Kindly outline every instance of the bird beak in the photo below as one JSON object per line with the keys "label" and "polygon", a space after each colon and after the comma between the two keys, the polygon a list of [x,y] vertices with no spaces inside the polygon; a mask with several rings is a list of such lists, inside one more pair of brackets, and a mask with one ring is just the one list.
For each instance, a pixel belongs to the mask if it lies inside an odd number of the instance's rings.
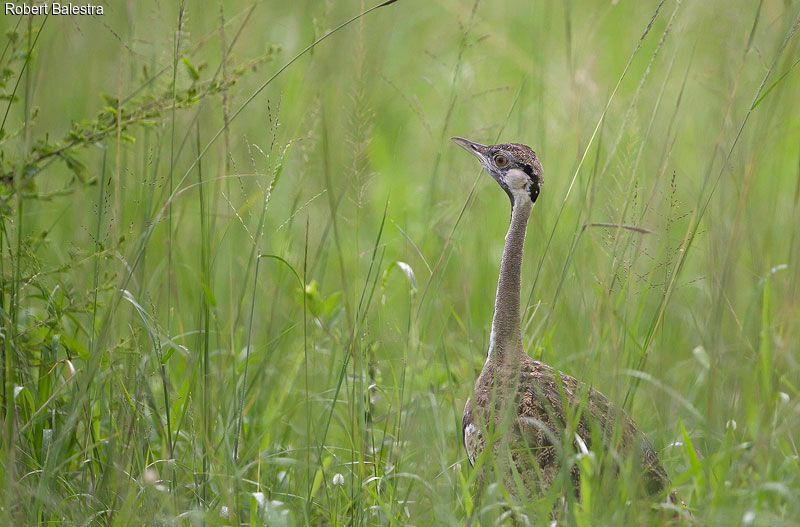
{"label": "bird beak", "polygon": [[477,157],[483,168],[501,187],[506,192],[511,202],[513,208],[514,198],[498,170],[493,165],[490,160],[491,154],[489,146],[476,143],[460,137],[452,137],[451,139],[457,144],[472,154]]}
{"label": "bird beak", "polygon": [[492,164],[490,161],[490,147],[482,144],[476,143],[460,137],[452,137],[451,139],[457,144],[475,156],[479,161],[481,165],[486,171],[490,175],[499,183],[503,184],[499,178],[499,176],[493,168]]}
{"label": "bird beak", "polygon": [[459,137],[452,137],[451,139],[458,145],[477,157],[482,162],[486,160],[486,154],[488,147],[484,145],[470,141],[466,139]]}

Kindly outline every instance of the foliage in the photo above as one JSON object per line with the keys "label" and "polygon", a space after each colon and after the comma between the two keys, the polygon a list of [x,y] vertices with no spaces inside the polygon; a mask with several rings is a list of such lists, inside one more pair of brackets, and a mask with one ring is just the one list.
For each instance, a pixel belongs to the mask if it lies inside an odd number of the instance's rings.
{"label": "foliage", "polygon": [[721,2],[480,2],[391,2],[329,35],[326,31],[371,6],[360,1],[251,3],[225,0],[211,7],[141,1],[108,8],[104,17],[1,17],[0,101],[7,110],[0,133],[0,314],[3,388],[0,445],[0,523],[90,525],[465,525],[559,522],[570,525],[667,525],[677,523],[669,507],[642,498],[635,469],[624,464],[615,478],[603,452],[566,452],[580,467],[585,499],[578,504],[564,482],[533,503],[514,503],[496,482],[479,495],[461,443],[460,416],[487,349],[499,259],[508,218],[508,199],[449,138],[455,134],[486,143],[502,140],[530,143],[543,161],[545,184],[529,225],[523,276],[524,341],[529,354],[589,383],[627,410],[654,444],[675,488],[702,525],[794,525],[800,513],[797,432],[800,426],[800,365],[797,361],[800,314],[799,36],[800,3],[768,0],[736,10]]}

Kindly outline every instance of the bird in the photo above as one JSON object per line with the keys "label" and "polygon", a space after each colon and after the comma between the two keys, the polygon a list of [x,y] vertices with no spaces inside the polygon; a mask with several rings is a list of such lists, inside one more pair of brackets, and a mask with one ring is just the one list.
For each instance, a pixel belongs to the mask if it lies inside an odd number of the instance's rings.
{"label": "bird", "polygon": [[[492,458],[482,462],[477,484],[482,487],[489,466],[505,483],[510,494],[518,500],[537,498],[545,494],[563,470],[567,473],[576,495],[580,501],[580,472],[576,462],[563,452],[563,446],[571,443],[576,453],[600,449],[611,451],[612,459],[619,459],[617,453],[634,456],[636,466],[641,469],[641,481],[648,496],[659,499],[670,490],[671,483],[651,443],[627,414],[604,395],[581,381],[527,355],[522,342],[520,303],[521,275],[524,243],[528,221],[543,185],[543,168],[535,152],[527,145],[516,143],[484,145],[459,137],[452,137],[454,142],[476,157],[484,169],[508,195],[511,203],[511,218],[502,254],[487,359],[466,402],[462,420],[463,441],[470,464],[474,467],[488,443],[494,452]],[[678,507],[686,506],[672,490],[667,499]],[[573,430],[568,431],[568,416],[579,416]]]}

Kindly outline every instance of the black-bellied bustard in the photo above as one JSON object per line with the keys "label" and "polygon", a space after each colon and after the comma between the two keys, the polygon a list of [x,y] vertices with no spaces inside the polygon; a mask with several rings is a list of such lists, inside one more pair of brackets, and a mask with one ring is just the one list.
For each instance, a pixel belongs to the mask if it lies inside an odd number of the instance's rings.
{"label": "black-bellied bustard", "polygon": [[[640,467],[643,486],[649,496],[662,496],[669,488],[670,482],[651,443],[624,411],[616,407],[601,393],[539,361],[532,360],[523,350],[520,314],[521,271],[526,227],[543,182],[542,166],[534,151],[524,144],[510,143],[487,146],[456,137],[453,141],[478,158],[483,167],[511,199],[512,211],[501,262],[487,359],[474,387],[473,395],[467,400],[462,423],[463,438],[470,463],[474,464],[487,445],[487,436],[495,433],[492,440],[493,458],[487,465],[493,465],[509,491],[518,498],[540,496],[550,487],[562,468],[565,456],[560,453],[563,445],[572,443],[576,451],[613,449],[615,455],[635,456],[635,466]],[[577,464],[566,468],[576,491],[580,495],[580,476]],[[579,417],[571,438],[565,438],[568,412]],[[674,503],[681,503],[673,492],[668,498]]]}

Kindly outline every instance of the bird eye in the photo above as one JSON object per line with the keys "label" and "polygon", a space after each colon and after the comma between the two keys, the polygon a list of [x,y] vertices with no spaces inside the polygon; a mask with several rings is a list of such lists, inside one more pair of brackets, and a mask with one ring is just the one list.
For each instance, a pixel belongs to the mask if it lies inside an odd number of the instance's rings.
{"label": "bird eye", "polygon": [[501,168],[505,167],[508,163],[508,158],[505,156],[501,154],[496,154],[493,159],[494,162],[497,167]]}

